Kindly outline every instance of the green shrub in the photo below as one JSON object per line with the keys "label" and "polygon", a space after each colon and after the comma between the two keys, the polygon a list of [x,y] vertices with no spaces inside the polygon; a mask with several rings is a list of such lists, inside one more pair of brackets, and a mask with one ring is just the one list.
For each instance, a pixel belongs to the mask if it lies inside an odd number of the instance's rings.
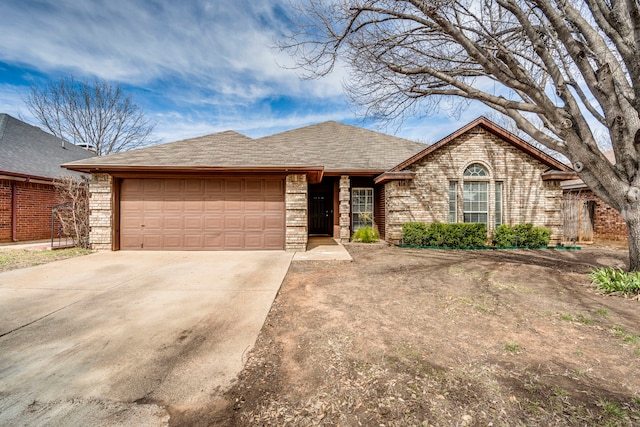
{"label": "green shrub", "polygon": [[482,247],[487,245],[487,230],[485,224],[475,223],[456,223],[452,224],[443,224],[446,233],[441,246],[456,248]]}
{"label": "green shrub", "polygon": [[481,247],[486,245],[487,237],[487,232],[485,224],[469,223],[463,223],[447,224],[436,222],[429,224],[428,227],[425,223],[416,222],[403,224],[403,244],[411,246],[420,246],[441,247],[462,248]]}
{"label": "green shrub", "polygon": [[513,232],[513,227],[503,224],[495,229],[494,233],[493,242],[495,246],[500,247],[506,247],[515,246],[515,235]]}
{"label": "green shrub", "polygon": [[534,248],[547,246],[549,243],[551,231],[542,227],[533,226],[533,224],[527,223],[511,226],[503,224],[497,227],[494,233],[493,244],[498,247],[527,247]]}
{"label": "green shrub", "polygon": [[619,268],[606,267],[602,268],[594,269],[589,276],[593,284],[600,290],[606,293],[610,293],[619,292],[626,296],[640,294],[640,272],[626,272]]}
{"label": "green shrub", "polygon": [[404,223],[402,227],[403,237],[403,244],[411,246],[426,246],[426,233],[427,227],[425,223],[419,222],[410,222],[408,223]]}
{"label": "green shrub", "polygon": [[356,242],[369,243],[377,242],[380,238],[378,231],[370,227],[364,227],[356,230],[352,237],[352,241]]}

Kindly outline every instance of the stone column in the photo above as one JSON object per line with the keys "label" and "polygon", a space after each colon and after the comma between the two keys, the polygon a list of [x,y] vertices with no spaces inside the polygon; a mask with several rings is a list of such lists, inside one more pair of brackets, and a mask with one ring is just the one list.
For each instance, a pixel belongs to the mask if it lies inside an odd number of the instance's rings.
{"label": "stone column", "polygon": [[349,176],[341,176],[339,184],[339,211],[340,241],[343,243],[349,242],[351,233],[350,228],[351,221],[350,214],[350,181]]}
{"label": "stone column", "polygon": [[306,251],[308,239],[308,190],[306,174],[297,174],[295,175],[287,175],[286,180],[285,200],[286,208],[286,225],[285,250],[290,251]]}
{"label": "stone column", "polygon": [[89,222],[90,228],[89,239],[92,250],[112,250],[112,220],[113,216],[112,199],[112,188],[113,178],[107,174],[93,174],[89,184],[89,207],[90,211]]}

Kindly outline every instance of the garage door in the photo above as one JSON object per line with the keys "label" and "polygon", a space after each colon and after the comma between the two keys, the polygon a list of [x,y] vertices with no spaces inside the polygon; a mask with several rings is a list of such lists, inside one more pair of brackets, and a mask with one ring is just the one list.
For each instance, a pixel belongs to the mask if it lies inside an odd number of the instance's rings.
{"label": "garage door", "polygon": [[219,178],[215,179],[123,179],[121,187],[120,220],[120,249],[208,250],[239,249],[284,249],[285,224],[284,180],[280,178]]}

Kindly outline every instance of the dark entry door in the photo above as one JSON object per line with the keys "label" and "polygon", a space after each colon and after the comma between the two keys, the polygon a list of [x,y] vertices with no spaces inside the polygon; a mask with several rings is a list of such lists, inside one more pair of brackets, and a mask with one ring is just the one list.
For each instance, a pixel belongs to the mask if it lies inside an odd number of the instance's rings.
{"label": "dark entry door", "polygon": [[332,235],[332,226],[333,212],[332,207],[333,201],[330,192],[312,192],[310,195],[309,218],[309,234],[316,235]]}

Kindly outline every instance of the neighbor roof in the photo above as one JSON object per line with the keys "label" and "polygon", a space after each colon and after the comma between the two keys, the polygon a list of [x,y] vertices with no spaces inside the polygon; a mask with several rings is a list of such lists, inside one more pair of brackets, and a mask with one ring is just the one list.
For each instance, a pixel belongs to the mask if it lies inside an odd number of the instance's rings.
{"label": "neighbor roof", "polygon": [[[562,181],[561,186],[564,190],[581,189],[587,188],[587,186],[582,179],[578,178]],[[602,153],[612,165],[616,164],[615,154],[613,150],[609,150]]]}
{"label": "neighbor roof", "polygon": [[77,174],[59,167],[63,163],[95,156],[96,155],[82,148],[66,142],[34,126],[30,125],[7,114],[0,113],[0,174],[13,176],[28,177],[51,180],[64,175]]}

